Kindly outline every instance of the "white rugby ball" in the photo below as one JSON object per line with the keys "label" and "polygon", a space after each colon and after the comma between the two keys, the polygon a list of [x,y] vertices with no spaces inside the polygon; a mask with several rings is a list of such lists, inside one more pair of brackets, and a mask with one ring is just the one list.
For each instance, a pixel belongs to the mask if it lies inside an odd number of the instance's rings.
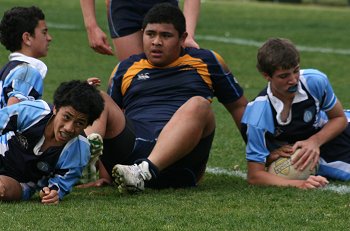
{"label": "white rugby ball", "polygon": [[298,170],[300,169],[295,169],[291,162],[294,157],[300,150],[301,149],[297,149],[290,157],[281,157],[276,160],[270,164],[268,168],[268,172],[278,176],[280,176],[287,179],[292,179],[305,180],[311,175],[315,175],[317,171],[318,166],[317,166],[312,170],[310,169],[311,163],[308,164],[306,168],[302,171]]}

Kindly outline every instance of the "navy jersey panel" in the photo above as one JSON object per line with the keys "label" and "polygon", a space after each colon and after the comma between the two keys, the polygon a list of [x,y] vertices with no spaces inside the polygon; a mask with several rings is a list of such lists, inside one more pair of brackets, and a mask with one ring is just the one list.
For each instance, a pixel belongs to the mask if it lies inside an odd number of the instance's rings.
{"label": "navy jersey panel", "polygon": [[[35,155],[33,149],[42,137],[47,123],[52,116],[52,112],[45,110],[32,110],[31,116],[38,119],[37,121],[33,120],[31,124],[28,120],[22,122],[23,119],[18,119],[18,115],[16,113],[10,114],[8,122],[6,122],[1,117],[1,123],[3,127],[1,131],[1,151],[0,156],[2,167],[0,174],[8,175],[20,182],[37,181],[44,176],[49,176],[49,173],[53,171],[63,147],[56,147],[50,148],[41,155]],[[23,123],[28,123],[27,127],[22,131]]]}
{"label": "navy jersey panel", "polygon": [[[243,95],[243,90],[234,79],[231,73],[225,73],[218,59],[216,54],[208,50],[191,48],[186,48],[178,59],[171,64],[165,67],[156,67],[151,65],[147,60],[144,54],[136,55],[120,63],[115,72],[109,93],[113,99],[119,106],[125,110],[125,115],[134,122],[145,124],[146,130],[153,130],[153,136],[157,137],[160,131],[178,109],[180,107],[193,96],[201,96],[212,102],[213,96],[217,96],[220,102],[227,103],[233,102],[238,99]],[[136,134],[138,136],[138,126],[135,126]]]}

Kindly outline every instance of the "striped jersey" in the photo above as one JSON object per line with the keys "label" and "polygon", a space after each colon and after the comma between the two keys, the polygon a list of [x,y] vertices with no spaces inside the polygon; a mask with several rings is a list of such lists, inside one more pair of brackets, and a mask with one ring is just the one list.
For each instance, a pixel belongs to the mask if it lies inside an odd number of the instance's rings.
{"label": "striped jersey", "polygon": [[24,101],[4,108],[0,110],[0,175],[6,175],[11,177],[22,183],[26,183],[30,182],[40,187],[46,186],[58,188],[58,191],[60,199],[71,191],[72,187],[80,178],[83,169],[87,164],[90,157],[89,144],[86,138],[80,135],[67,142],[64,146],[52,147],[43,152],[39,152],[44,140],[44,132],[46,125],[53,115],[52,109],[45,101],[39,100],[34,101]]}

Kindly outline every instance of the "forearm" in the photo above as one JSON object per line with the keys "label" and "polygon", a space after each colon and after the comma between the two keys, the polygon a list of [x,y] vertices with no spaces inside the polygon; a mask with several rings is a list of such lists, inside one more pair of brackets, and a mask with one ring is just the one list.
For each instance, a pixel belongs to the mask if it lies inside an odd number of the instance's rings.
{"label": "forearm", "polygon": [[200,7],[201,3],[200,0],[185,0],[184,3],[183,12],[186,19],[186,30],[189,35],[189,36],[194,37],[197,23],[199,17],[200,11]]}
{"label": "forearm", "polygon": [[304,182],[304,180],[291,180],[280,177],[267,172],[264,170],[260,170],[262,171],[257,171],[253,173],[252,174],[249,170],[248,173],[248,183],[254,185],[277,186],[290,187],[294,187],[301,188]]}
{"label": "forearm", "polygon": [[319,147],[333,139],[337,136],[344,131],[348,124],[346,117],[339,117],[329,120],[325,125],[320,131],[309,138],[311,140],[317,143]]}
{"label": "forearm", "polygon": [[87,29],[98,26],[97,25],[97,23],[95,11],[95,0],[80,0],[80,4],[83,16],[85,26]]}
{"label": "forearm", "polygon": [[247,104],[247,100],[243,95],[241,98],[236,101],[232,103],[226,104],[224,105],[227,110],[228,110],[236,125],[239,130],[241,129],[241,120],[245,109]]}

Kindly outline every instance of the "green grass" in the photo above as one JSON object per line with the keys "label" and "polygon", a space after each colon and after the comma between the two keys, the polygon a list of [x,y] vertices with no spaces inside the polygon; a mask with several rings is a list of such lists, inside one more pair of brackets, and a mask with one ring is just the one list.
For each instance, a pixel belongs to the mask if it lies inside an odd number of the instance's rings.
{"label": "green grass", "polygon": [[[207,173],[200,186],[192,189],[176,190],[146,190],[145,193],[134,195],[119,195],[115,189],[109,187],[98,189],[76,189],[61,202],[59,206],[42,206],[37,195],[29,202],[13,203],[0,203],[0,230],[129,230],[134,229],[153,230],[349,230],[348,213],[350,205],[348,194],[341,194],[328,190],[300,190],[292,188],[262,187],[249,186],[244,179],[234,176]],[[256,46],[210,41],[204,38],[208,35],[261,43],[270,37],[276,36],[289,38],[299,46],[345,50],[350,51],[349,38],[350,7],[341,6],[341,2],[334,7],[322,4],[314,5],[309,1],[304,4],[281,4],[242,0],[206,0],[202,5],[201,14],[196,34],[202,38],[197,40],[202,47],[212,49],[221,54],[245,90],[247,98],[252,99],[266,83],[256,70],[255,66]],[[89,48],[78,1],[62,0],[58,1],[39,0],[35,1],[23,0],[1,0],[0,14],[14,5],[38,5],[45,11],[46,17],[53,40],[48,56],[42,60],[50,67],[45,82],[45,99],[50,101],[54,90],[60,82],[72,79],[85,79],[91,76],[99,76],[103,81],[103,89],[112,70],[117,62],[114,57],[98,55]],[[213,105],[216,112],[217,128],[208,167],[218,167],[233,173],[233,169],[246,172],[244,144],[228,113],[215,101]],[[302,51],[302,67],[315,67],[327,73],[338,97],[346,108],[350,108],[350,96],[348,89],[350,78],[350,55]],[[104,1],[96,1],[100,25],[107,31]],[[0,47],[0,65],[6,64],[9,52]],[[350,186],[349,183],[332,182],[332,185]],[[73,28],[59,29],[63,25],[73,25]]]}

